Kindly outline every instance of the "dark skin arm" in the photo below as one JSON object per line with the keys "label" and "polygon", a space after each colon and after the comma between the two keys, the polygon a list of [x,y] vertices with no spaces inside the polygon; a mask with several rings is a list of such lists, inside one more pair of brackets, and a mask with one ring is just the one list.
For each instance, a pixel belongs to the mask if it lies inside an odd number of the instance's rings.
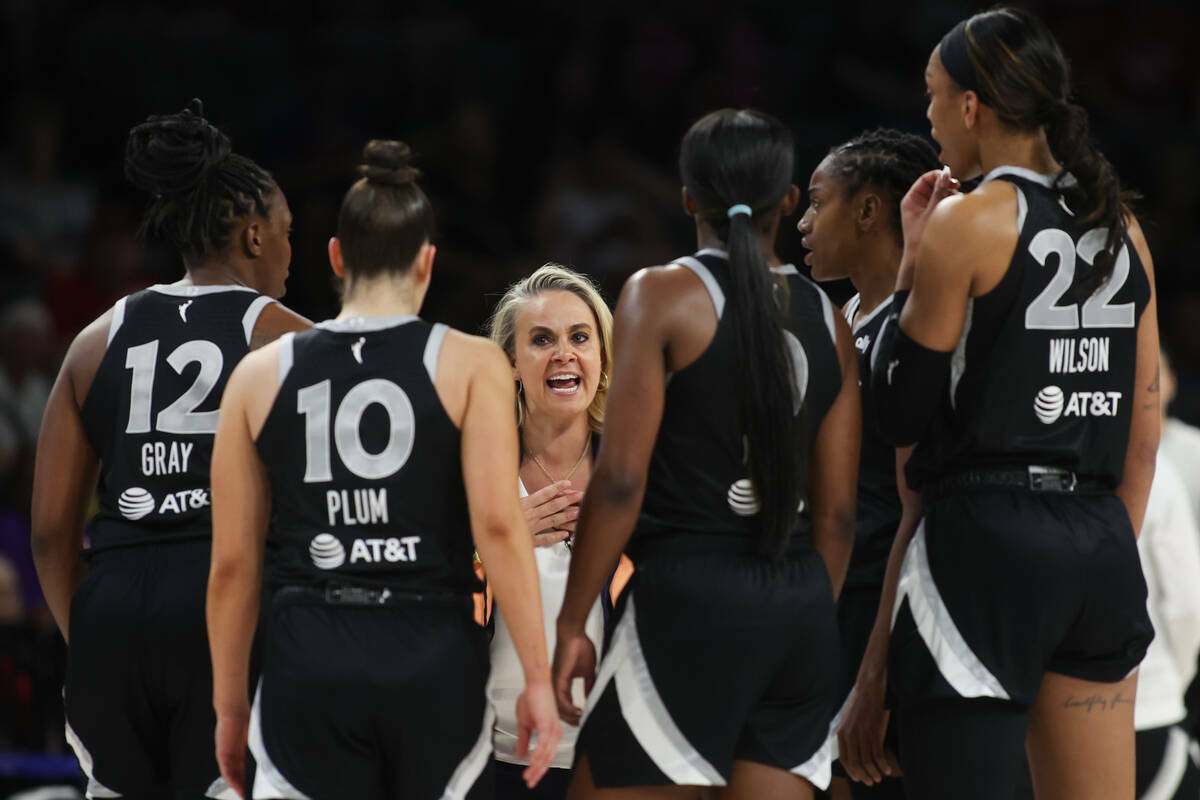
{"label": "dark skin arm", "polygon": [[822,421],[810,455],[809,493],[813,526],[812,545],[824,561],[830,576],[835,598],[839,596],[848,567],[854,540],[854,529],[862,416],[857,361],[848,325],[840,315],[835,315],[837,339],[836,344],[843,378],[841,388],[833,404]]}
{"label": "dark skin arm", "polygon": [[717,322],[712,303],[699,278],[681,266],[645,269],[634,275],[623,288],[614,317],[614,365],[606,415],[605,437],[581,509],[566,593],[557,624],[557,646],[553,663],[555,690],[562,720],[577,725],[582,711],[571,702],[570,685],[575,677],[583,677],[590,692],[596,665],[596,652],[584,629],[587,613],[632,534],[643,498],[648,467],[662,417],[666,371],[679,369],[697,359],[712,340]]}
{"label": "dark skin arm", "polygon": [[50,610],[65,640],[69,641],[69,617],[71,598],[86,575],[86,567],[80,559],[85,521],[99,474],[99,459],[86,435],[80,411],[105,351],[111,311],[94,322],[78,335],[68,351],[47,403],[38,440],[31,510],[32,527],[31,546],[39,579]]}

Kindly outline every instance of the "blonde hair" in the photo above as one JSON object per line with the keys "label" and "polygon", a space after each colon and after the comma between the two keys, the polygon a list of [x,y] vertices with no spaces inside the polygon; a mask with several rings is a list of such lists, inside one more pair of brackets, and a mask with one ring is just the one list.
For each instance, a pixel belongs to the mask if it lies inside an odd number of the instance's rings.
{"label": "blonde hair", "polygon": [[[593,282],[587,277],[557,263],[547,263],[527,277],[511,285],[498,303],[488,324],[488,335],[512,359],[516,354],[516,318],[524,303],[546,291],[565,291],[576,295],[588,306],[596,320],[601,349],[601,373],[596,392],[587,412],[590,431],[597,433],[603,430],[607,392],[610,380],[612,360],[612,313]],[[516,396],[517,427],[522,428],[526,417],[523,392],[519,389]]]}

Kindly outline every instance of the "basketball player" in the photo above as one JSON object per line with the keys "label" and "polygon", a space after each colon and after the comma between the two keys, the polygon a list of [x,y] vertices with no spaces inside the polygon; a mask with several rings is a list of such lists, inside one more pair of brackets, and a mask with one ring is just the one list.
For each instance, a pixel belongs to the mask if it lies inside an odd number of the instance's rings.
{"label": "basketball player", "polygon": [[[698,120],[683,139],[680,161],[685,211],[696,221],[699,252],[663,267],[644,269],[628,281],[618,302],[606,434],[578,522],[577,543],[559,623],[554,675],[560,711],[570,723],[582,718],[569,693],[571,679],[582,676],[591,689],[579,739],[571,798],[696,797],[696,786],[716,786],[727,797],[806,798],[829,781],[829,750],[823,747],[835,703],[837,635],[834,603],[852,547],[860,415],[857,367],[847,325],[822,291],[775,255],[774,242],[780,219],[796,208],[792,135],[776,119],[752,110],[721,110]],[[587,613],[627,540],[636,571],[618,604],[615,627],[597,676],[595,651],[584,630]]]}
{"label": "basketball player", "polygon": [[[282,192],[267,171],[232,150],[229,139],[204,119],[198,99],[180,113],[154,117],[130,131],[125,158],[125,176],[152,196],[142,229],[170,240],[182,255],[186,275],[176,284],[155,286],[124,298],[75,337],[49,399],[39,439],[33,501],[33,549],[43,592],[69,647],[65,692],[67,737],[88,777],[88,797],[164,798],[231,797],[220,779],[212,751],[211,675],[202,609],[211,535],[209,466],[220,398],[234,365],[252,348],[310,323],[271,300],[283,294],[290,258],[289,229],[292,217]],[[84,523],[99,478],[99,511],[92,524],[86,563],[80,560]]]}
{"label": "basketball player", "polygon": [[[865,402],[869,406],[869,358],[890,303],[903,247],[899,201],[920,175],[938,167],[936,152],[925,138],[888,129],[875,129],[833,148],[814,170],[808,187],[809,205],[798,224],[814,279],[822,281],[850,278],[857,292],[842,309],[853,334]],[[846,581],[837,603],[843,674],[838,702],[846,697],[854,685],[871,630],[876,623],[887,558],[898,530],[911,533],[919,513],[919,498],[908,492],[904,506],[897,484],[897,451],[874,430],[868,414],[864,414],[863,440],[859,462],[855,544]],[[896,779],[874,788],[864,783],[851,787],[844,777],[834,778],[835,797],[903,798],[903,788]],[[885,674],[864,676],[858,693],[874,692],[881,699],[885,689]],[[858,767],[853,738],[838,742],[852,768]],[[882,736],[883,720],[874,720],[872,735]],[[855,776],[872,783],[880,777],[856,771]],[[850,705],[843,713],[844,723],[854,714]],[[888,612],[877,623],[890,626]],[[882,702],[870,702],[869,707],[882,708]]]}
{"label": "basketball player", "polygon": [[[428,287],[434,258],[432,208],[417,183],[407,144],[374,140],[366,146],[361,175],[343,201],[329,255],[334,273],[346,282],[339,318],[263,348],[235,370],[223,403],[214,454],[214,540],[208,602],[219,764],[229,784],[243,792],[242,756],[248,737],[257,765],[253,795],[262,798],[460,798],[488,793],[493,715],[484,695],[489,666],[484,632],[473,622],[471,593],[476,591],[471,531],[525,672],[526,688],[516,704],[518,757],[526,757],[531,731],[538,737],[524,779],[534,786],[550,765],[561,732],[550,684],[532,543],[516,493],[518,456],[511,366],[495,344],[427,323],[416,316]],[[266,544],[270,545],[271,606],[265,639],[263,674],[251,713],[247,668]]]}
{"label": "basketball player", "polygon": [[927,172],[901,203],[906,242],[894,305],[873,359],[873,386],[883,432],[896,446],[919,442],[906,470],[910,485],[922,491],[923,519],[909,543],[896,540],[903,559],[889,658],[889,682],[899,701],[901,760],[907,792],[916,798],[1011,798],[1024,743],[1038,798],[1129,798],[1134,795],[1134,672],[1152,636],[1134,534],[1143,520],[1159,431],[1158,341],[1151,256],[1110,165],[1089,141],[1084,110],[1071,103],[1067,62],[1050,32],[1023,10],[999,9],[975,15],[956,26],[933,51],[925,74],[933,136],[950,173],[963,180],[983,175],[979,188],[957,196],[947,175]]}

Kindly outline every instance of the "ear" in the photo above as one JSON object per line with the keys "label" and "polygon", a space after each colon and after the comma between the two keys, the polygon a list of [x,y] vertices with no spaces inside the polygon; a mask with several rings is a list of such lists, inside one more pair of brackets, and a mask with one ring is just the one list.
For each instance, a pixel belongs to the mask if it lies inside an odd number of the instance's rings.
{"label": "ear", "polygon": [[856,223],[860,232],[865,233],[871,230],[876,224],[883,211],[883,204],[878,194],[870,191],[863,191],[860,196],[856,217]]}
{"label": "ear", "polygon": [[967,90],[962,93],[961,100],[961,111],[965,127],[970,131],[977,125],[980,103],[977,93],[973,90]]}
{"label": "ear", "polygon": [[436,253],[436,247],[426,240],[418,254],[414,265],[415,277],[418,284],[423,284],[429,282]]}
{"label": "ear", "polygon": [[242,234],[240,239],[246,256],[250,258],[256,258],[260,257],[262,253],[261,234],[260,222],[252,216],[242,230]]}
{"label": "ear", "polygon": [[681,187],[681,200],[684,213],[688,216],[694,218],[699,212],[695,199],[690,195],[685,187]]}
{"label": "ear", "polygon": [[800,197],[800,190],[795,184],[791,184],[780,205],[781,216],[788,217],[794,213],[799,203]]}
{"label": "ear", "polygon": [[339,279],[345,279],[344,263],[339,238],[335,236],[330,238],[328,245],[328,256],[332,270]]}

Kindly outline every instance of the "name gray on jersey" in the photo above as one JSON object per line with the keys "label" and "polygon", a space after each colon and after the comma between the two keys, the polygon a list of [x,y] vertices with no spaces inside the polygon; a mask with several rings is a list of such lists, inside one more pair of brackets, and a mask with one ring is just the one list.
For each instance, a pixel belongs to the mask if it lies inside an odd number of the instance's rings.
{"label": "name gray on jersey", "polygon": [[143,444],[141,452],[141,465],[142,473],[146,476],[153,476],[184,473],[188,471],[189,460],[194,448],[194,443],[186,442],[151,442]]}

